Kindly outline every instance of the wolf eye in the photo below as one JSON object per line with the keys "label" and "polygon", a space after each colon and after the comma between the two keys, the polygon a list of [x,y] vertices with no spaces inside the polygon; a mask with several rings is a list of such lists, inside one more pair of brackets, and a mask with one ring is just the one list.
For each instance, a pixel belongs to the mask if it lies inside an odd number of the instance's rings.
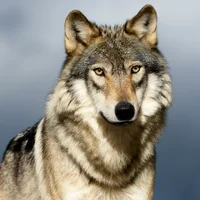
{"label": "wolf eye", "polygon": [[135,65],[137,66],[133,66],[131,69],[131,72],[134,73],[138,73],[140,70],[141,66],[139,65]]}
{"label": "wolf eye", "polygon": [[94,73],[95,71],[96,75],[101,76],[105,75],[104,74],[104,73],[103,69],[99,68],[95,68],[97,69],[94,69]]}

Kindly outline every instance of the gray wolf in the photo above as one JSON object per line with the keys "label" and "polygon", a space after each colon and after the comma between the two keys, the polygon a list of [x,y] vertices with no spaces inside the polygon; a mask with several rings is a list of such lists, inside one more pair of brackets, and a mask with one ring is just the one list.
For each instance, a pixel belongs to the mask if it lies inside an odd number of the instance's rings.
{"label": "gray wolf", "polygon": [[0,171],[0,198],[5,200],[120,200],[151,200],[153,195],[155,171],[155,145],[164,127],[167,109],[171,103],[171,81],[166,62],[163,56],[157,48],[157,15],[155,10],[151,5],[147,5],[141,9],[137,15],[121,26],[98,26],[87,19],[81,12],[76,10],[71,12],[65,20],[65,47],[67,55],[57,83],[47,100],[45,115],[37,124],[21,132],[10,142],[4,155]]}

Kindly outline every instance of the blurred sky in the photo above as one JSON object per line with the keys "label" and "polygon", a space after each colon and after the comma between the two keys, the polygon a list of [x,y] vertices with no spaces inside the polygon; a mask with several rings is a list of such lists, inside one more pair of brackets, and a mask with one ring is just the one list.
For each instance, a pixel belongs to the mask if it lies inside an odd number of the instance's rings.
{"label": "blurred sky", "polygon": [[77,0],[70,1],[66,0],[39,0],[29,1],[25,0],[11,1],[6,1],[0,0],[0,117],[0,156],[2,155],[5,148],[10,139],[20,131],[28,126],[32,125],[43,116],[45,107],[45,100],[52,87],[56,82],[60,69],[65,57],[63,39],[63,29],[64,21],[68,13],[74,9],[79,9],[91,20],[97,22],[97,24],[122,24],[127,19],[135,15],[145,4],[149,3],[153,5],[157,11],[158,15],[158,19],[159,47],[164,54],[169,64],[173,81],[173,105],[169,112],[166,129],[157,146],[157,170],[155,194],[154,200],[200,200],[200,133],[199,129],[200,107],[200,78],[199,80],[200,69],[199,65],[200,61],[200,11],[199,13],[200,3],[196,0],[184,1],[178,0],[174,1],[170,0],[166,1],[154,0],[128,0],[118,1],[114,0],[106,1],[89,0],[85,1]]}

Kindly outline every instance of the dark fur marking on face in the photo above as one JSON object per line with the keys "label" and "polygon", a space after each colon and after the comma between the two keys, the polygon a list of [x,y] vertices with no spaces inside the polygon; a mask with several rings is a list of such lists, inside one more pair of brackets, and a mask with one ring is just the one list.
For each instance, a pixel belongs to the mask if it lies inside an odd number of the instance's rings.
{"label": "dark fur marking on face", "polygon": [[86,78],[89,70],[88,64],[83,61],[82,63],[81,61],[75,65],[71,72],[70,77],[70,81],[73,80],[79,79],[83,79]]}
{"label": "dark fur marking on face", "polygon": [[140,88],[145,82],[146,84],[147,79],[146,75],[145,77],[144,75],[141,80],[139,82],[135,83],[134,84],[135,88]]}
{"label": "dark fur marking on face", "polygon": [[147,72],[150,73],[158,73],[162,72],[164,68],[162,64],[160,63],[159,62],[158,58],[156,57],[160,57],[160,55],[156,55],[156,53],[149,52],[148,50],[143,47],[138,48],[140,49],[135,49],[136,59],[141,62],[142,62],[145,67]]}
{"label": "dark fur marking on face", "polygon": [[101,89],[102,91],[102,89],[103,88],[98,85],[93,81],[92,80],[92,85],[96,90],[98,93]]}
{"label": "dark fur marking on face", "polygon": [[170,103],[167,97],[166,98],[166,94],[165,96],[162,92],[159,92],[158,99],[160,94],[160,96],[162,96],[166,101],[167,99],[168,104],[170,104]]}

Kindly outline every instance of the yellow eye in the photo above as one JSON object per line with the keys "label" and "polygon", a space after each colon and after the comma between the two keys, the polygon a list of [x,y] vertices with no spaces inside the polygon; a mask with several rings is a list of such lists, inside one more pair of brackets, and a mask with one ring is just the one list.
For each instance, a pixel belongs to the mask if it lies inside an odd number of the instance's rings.
{"label": "yellow eye", "polygon": [[95,68],[97,69],[94,69],[94,73],[95,71],[96,75],[101,76],[105,75],[104,74],[104,73],[103,69],[99,68]]}
{"label": "yellow eye", "polygon": [[133,66],[131,69],[131,72],[134,73],[138,73],[140,70],[141,66],[139,65],[135,65],[137,66]]}

